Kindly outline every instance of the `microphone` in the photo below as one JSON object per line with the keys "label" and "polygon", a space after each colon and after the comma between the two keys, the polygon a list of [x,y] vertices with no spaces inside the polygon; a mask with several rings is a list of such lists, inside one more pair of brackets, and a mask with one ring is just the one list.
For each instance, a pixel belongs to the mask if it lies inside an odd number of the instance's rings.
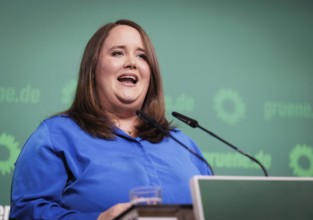
{"label": "microphone", "polygon": [[252,156],[244,152],[237,147],[225,140],[220,137],[212,132],[208,130],[203,127],[195,120],[186,116],[176,112],[172,112],[172,115],[178,119],[182,121],[190,126],[194,128],[199,128],[207,133],[212,136],[224,143],[238,152],[243,155],[247,157],[254,162],[258,164],[261,168],[265,176],[268,176],[268,173],[262,163]]}
{"label": "microphone", "polygon": [[136,113],[137,116],[142,120],[148,124],[155,128],[161,132],[166,136],[168,136],[176,142],[181,146],[187,150],[192,154],[202,161],[207,165],[210,170],[212,175],[214,175],[214,172],[212,168],[208,162],[200,155],[198,154],[176,138],[168,132],[158,123],[151,117],[145,113],[141,110],[137,110]]}

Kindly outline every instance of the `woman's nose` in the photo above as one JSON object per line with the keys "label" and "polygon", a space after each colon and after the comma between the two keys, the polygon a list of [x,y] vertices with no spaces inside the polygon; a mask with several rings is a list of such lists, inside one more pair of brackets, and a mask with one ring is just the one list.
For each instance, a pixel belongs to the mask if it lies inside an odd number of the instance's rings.
{"label": "woman's nose", "polygon": [[131,56],[128,56],[125,62],[125,68],[127,68],[136,69],[137,67],[135,59],[135,57],[130,55]]}

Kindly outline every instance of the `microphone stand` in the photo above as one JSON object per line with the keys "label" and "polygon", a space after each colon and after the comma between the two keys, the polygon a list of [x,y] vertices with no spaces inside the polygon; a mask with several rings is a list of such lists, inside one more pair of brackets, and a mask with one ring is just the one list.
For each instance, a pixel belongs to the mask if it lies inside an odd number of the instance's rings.
{"label": "microphone stand", "polygon": [[232,144],[221,138],[217,135],[210,131],[198,124],[198,126],[196,126],[210,135],[216,138],[227,145],[235,150],[241,154],[247,157],[256,163],[260,166],[265,176],[268,176],[268,173],[265,168],[262,164],[262,163],[257,160],[257,159],[250,155],[242,151],[238,148]]}
{"label": "microphone stand", "polygon": [[152,118],[141,110],[137,110],[136,113],[137,116],[142,120],[158,130],[166,136],[168,136],[172,139],[182,147],[189,151],[192,154],[202,161],[207,165],[210,170],[212,175],[214,175],[214,171],[210,164],[201,156],[187,146],[172,135],[168,132],[159,124]]}
{"label": "microphone stand", "polygon": [[172,115],[190,126],[194,128],[198,127],[199,128],[210,135],[224,143],[238,152],[243,155],[247,157],[254,162],[258,164],[261,168],[265,176],[268,176],[268,173],[262,163],[252,156],[242,151],[237,147],[225,140],[220,137],[212,132],[203,127],[195,120],[181,114],[176,112],[172,112]]}

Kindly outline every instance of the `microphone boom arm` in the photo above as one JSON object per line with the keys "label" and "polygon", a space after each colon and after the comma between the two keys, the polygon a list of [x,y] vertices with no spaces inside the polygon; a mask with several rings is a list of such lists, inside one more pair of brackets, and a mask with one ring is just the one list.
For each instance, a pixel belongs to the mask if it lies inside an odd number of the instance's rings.
{"label": "microphone boom arm", "polygon": [[159,124],[152,118],[141,110],[137,110],[136,113],[137,116],[142,120],[147,123],[151,126],[155,128],[161,132],[166,136],[168,136],[181,146],[187,150],[207,165],[210,170],[211,174],[214,175],[214,171],[210,164],[201,156],[187,146],[172,135],[168,132]]}
{"label": "microphone boom arm", "polygon": [[201,126],[201,125],[197,124],[199,125],[197,127],[206,132],[212,136],[216,138],[222,142],[229,146],[241,154],[247,157],[256,163],[260,166],[265,176],[268,176],[268,173],[265,168],[262,164],[262,163],[252,156],[242,151],[237,147],[232,144],[221,138],[217,135]]}
{"label": "microphone boom arm", "polygon": [[252,156],[242,151],[237,147],[225,140],[220,137],[212,132],[203,127],[195,120],[181,114],[176,112],[172,112],[172,115],[178,119],[182,121],[190,126],[194,128],[198,127],[199,128],[215,138],[219,140],[225,144],[232,148],[241,154],[247,157],[254,162],[258,164],[261,168],[265,176],[268,176],[268,173],[262,163]]}

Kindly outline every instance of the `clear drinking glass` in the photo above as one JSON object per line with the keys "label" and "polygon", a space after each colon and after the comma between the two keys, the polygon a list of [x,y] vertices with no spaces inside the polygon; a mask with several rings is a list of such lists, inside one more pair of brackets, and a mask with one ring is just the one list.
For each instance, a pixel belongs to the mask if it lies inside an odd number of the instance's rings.
{"label": "clear drinking glass", "polygon": [[158,186],[140,186],[142,187],[137,187],[132,189],[129,191],[130,201],[132,204],[141,205],[154,205],[161,204],[162,200],[161,188]]}

